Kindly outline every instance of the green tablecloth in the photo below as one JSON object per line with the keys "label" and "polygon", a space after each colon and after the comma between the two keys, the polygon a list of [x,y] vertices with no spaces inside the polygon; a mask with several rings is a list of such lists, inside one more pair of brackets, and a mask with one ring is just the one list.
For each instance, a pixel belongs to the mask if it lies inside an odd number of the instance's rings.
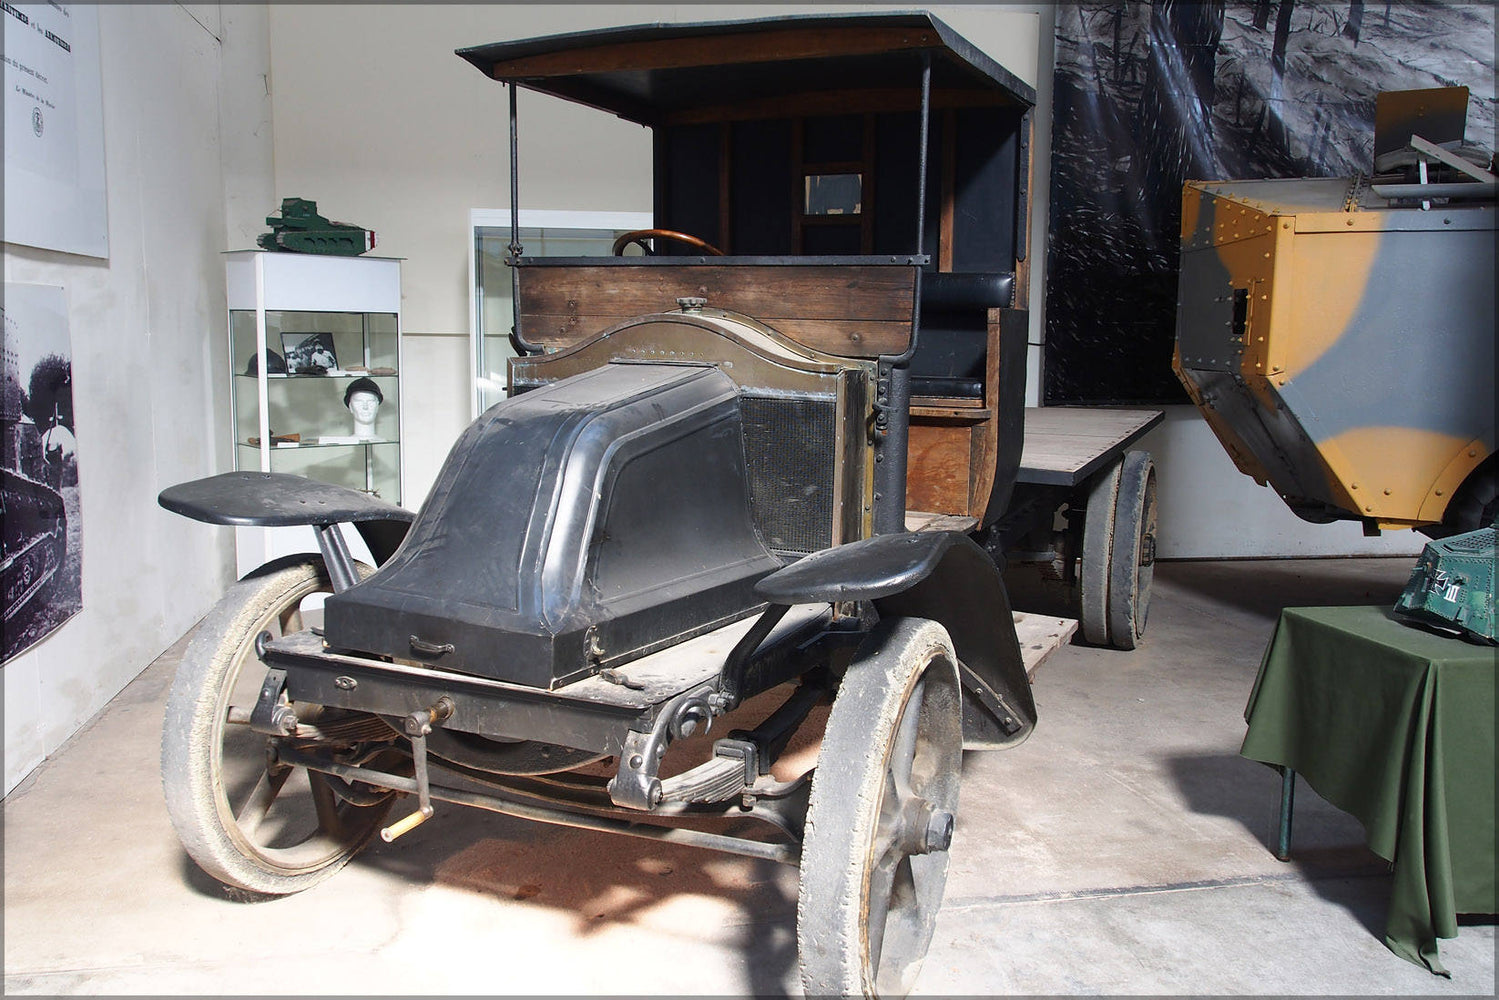
{"label": "green tablecloth", "polygon": [[1435,939],[1455,937],[1457,913],[1493,914],[1496,908],[1495,851],[1496,829],[1495,764],[1496,650],[1405,626],[1383,607],[1285,608],[1263,661],[1245,712],[1248,730],[1241,752],[1247,758],[1296,770],[1326,800],[1361,820],[1373,851],[1395,865],[1385,942],[1397,955],[1444,975]]}

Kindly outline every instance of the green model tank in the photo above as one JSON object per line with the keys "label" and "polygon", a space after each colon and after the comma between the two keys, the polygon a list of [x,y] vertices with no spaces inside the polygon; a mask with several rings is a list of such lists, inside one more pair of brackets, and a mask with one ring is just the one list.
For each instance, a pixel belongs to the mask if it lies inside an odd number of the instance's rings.
{"label": "green model tank", "polygon": [[374,248],[378,239],[373,231],[344,223],[332,221],[318,214],[316,202],[299,198],[287,198],[282,201],[280,214],[266,217],[266,222],[273,231],[259,235],[257,242],[263,249],[333,255],[356,256]]}
{"label": "green model tank", "polygon": [[1499,526],[1493,526],[1431,542],[1427,545],[1394,609],[1398,616],[1417,622],[1459,632],[1469,638],[1492,643],[1496,641],[1494,596],[1495,592],[1496,559],[1499,555]]}

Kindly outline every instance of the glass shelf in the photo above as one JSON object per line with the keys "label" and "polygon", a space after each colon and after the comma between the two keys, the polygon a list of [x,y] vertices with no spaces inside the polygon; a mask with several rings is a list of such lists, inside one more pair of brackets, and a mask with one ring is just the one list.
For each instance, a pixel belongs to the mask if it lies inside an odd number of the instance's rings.
{"label": "glass shelf", "polygon": [[[266,377],[271,380],[290,379],[353,379],[363,377],[378,379],[383,378],[397,378],[399,373],[393,370],[374,372],[367,372],[342,370],[337,372],[315,373],[269,373]],[[254,380],[258,377],[252,373],[242,372],[237,374],[236,378]]]}
{"label": "glass shelf", "polygon": [[[279,451],[318,448],[343,448],[366,447],[385,445],[399,445],[398,441],[391,439],[378,439],[355,442],[298,442],[274,443],[270,446],[272,451]],[[237,442],[240,447],[259,449],[259,445],[246,441]]]}

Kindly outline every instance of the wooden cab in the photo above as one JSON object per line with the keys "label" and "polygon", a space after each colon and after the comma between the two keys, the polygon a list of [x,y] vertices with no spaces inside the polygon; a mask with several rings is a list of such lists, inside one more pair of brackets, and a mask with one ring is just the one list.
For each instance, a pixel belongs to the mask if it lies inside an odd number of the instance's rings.
{"label": "wooden cab", "polygon": [[987,525],[1004,512],[1018,467],[1023,419],[1031,88],[934,17],[923,13],[870,13],[609,29],[463,49],[459,54],[497,80],[598,108],[653,129],[654,226],[695,239],[654,238],[651,256],[603,258],[517,258],[517,342],[538,350],[566,349],[633,316],[673,310],[681,299],[705,299],[709,307],[741,313],[816,351],[880,362],[870,445],[877,452],[892,420],[905,465],[904,507]]}

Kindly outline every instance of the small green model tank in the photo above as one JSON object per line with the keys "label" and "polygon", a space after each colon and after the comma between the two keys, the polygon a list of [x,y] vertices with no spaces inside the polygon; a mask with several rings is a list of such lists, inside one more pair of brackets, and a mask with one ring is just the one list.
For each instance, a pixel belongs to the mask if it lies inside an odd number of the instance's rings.
{"label": "small green model tank", "polygon": [[1394,609],[1398,616],[1416,622],[1458,632],[1468,638],[1491,643],[1496,642],[1495,597],[1496,558],[1499,554],[1499,524],[1428,543]]}
{"label": "small green model tank", "polygon": [[287,198],[282,201],[280,214],[266,217],[266,223],[273,228],[271,232],[261,234],[257,239],[258,245],[265,249],[331,255],[356,256],[374,248],[378,239],[373,231],[344,223],[332,221],[318,214],[316,202],[299,198]]}

